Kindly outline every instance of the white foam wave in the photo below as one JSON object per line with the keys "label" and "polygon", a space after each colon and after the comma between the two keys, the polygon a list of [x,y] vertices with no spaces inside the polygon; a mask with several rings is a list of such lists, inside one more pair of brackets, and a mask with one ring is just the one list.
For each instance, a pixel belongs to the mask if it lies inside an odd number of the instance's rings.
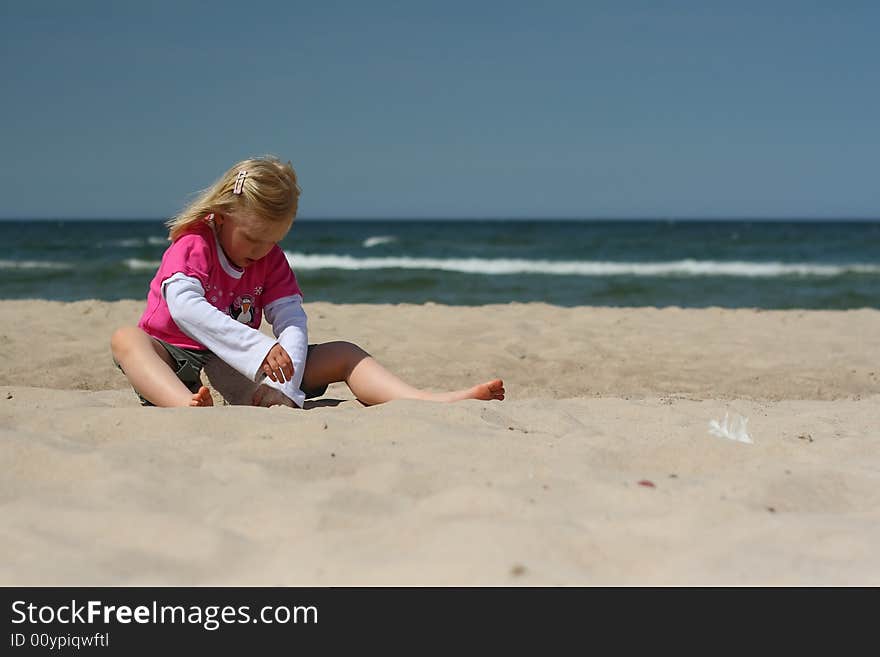
{"label": "white foam wave", "polygon": [[101,242],[101,246],[112,246],[129,248],[140,247],[147,245],[155,246],[166,245],[168,244],[168,240],[163,237],[150,236],[146,238],[127,238],[105,242]]}
{"label": "white foam wave", "polygon": [[73,264],[48,261],[27,261],[5,260],[0,260],[0,269],[41,269],[64,270],[73,268]]}
{"label": "white foam wave", "polygon": [[493,275],[520,274],[537,274],[587,276],[672,276],[679,275],[702,276],[763,277],[800,276],[832,277],[849,273],[880,274],[880,265],[860,264],[838,265],[824,265],[805,263],[694,260],[690,259],[662,262],[564,261],[513,259],[484,259],[480,258],[450,259],[406,257],[376,257],[358,258],[346,255],[325,254],[325,255],[285,252],[291,264],[297,270],[339,269],[348,270],[390,269],[422,269]]}
{"label": "white foam wave", "polygon": [[150,261],[131,258],[133,259],[127,259],[123,262],[128,268],[134,270],[157,269],[161,263],[160,261]]}
{"label": "white foam wave", "polygon": [[369,237],[362,243],[365,248],[371,248],[378,245],[396,242],[397,238],[394,236],[373,236]]}

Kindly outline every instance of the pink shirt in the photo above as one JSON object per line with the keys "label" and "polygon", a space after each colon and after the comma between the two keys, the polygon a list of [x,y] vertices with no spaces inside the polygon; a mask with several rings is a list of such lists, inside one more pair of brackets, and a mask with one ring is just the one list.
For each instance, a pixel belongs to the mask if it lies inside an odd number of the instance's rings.
{"label": "pink shirt", "polygon": [[263,307],[280,298],[302,294],[284,253],[277,245],[264,257],[243,270],[239,270],[231,264],[223,253],[211,228],[202,223],[192,232],[184,235],[171,244],[163,255],[162,262],[150,285],[146,307],[138,326],[151,336],[176,346],[189,349],[206,349],[206,347],[182,332],[171,317],[162,289],[164,282],[174,274],[180,273],[199,280],[205,292],[205,297],[210,304],[235,319],[255,329],[260,327]]}

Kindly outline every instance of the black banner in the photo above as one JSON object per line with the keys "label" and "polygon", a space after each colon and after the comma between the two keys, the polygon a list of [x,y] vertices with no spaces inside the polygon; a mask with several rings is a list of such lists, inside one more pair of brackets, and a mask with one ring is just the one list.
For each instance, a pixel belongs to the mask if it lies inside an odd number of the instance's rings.
{"label": "black banner", "polygon": [[807,638],[817,646],[816,626],[806,620],[814,614],[814,598],[823,597],[822,626],[830,634],[838,616],[846,612],[847,637],[853,637],[852,629],[873,627],[859,622],[871,606],[851,614],[852,591],[779,589],[517,588],[110,588],[2,588],[4,627],[1,654],[176,654],[191,650],[198,654],[276,654],[316,650],[320,654],[332,654],[353,648],[412,653],[486,650],[495,655],[503,647],[545,653],[662,651],[740,645],[745,649],[758,636],[764,649],[773,644],[788,647]]}

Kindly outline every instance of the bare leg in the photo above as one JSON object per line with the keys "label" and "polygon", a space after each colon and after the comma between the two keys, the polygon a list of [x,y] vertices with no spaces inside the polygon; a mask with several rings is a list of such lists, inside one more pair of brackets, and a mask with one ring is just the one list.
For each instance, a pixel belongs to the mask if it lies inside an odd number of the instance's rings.
{"label": "bare leg", "polygon": [[184,406],[209,406],[214,405],[208,388],[203,386],[194,394],[174,375],[174,361],[162,345],[137,327],[130,326],[117,329],[111,339],[111,348],[114,356],[134,388],[144,397],[157,406],[167,407]]}
{"label": "bare leg", "polygon": [[504,400],[503,382],[498,378],[469,388],[450,392],[436,393],[418,389],[404,382],[383,367],[365,351],[356,345],[346,342],[330,342],[314,346],[310,351],[303,378],[303,389],[316,388],[328,383],[345,381],[359,400],[366,405],[373,405],[397,399],[418,399],[436,401],[453,401],[469,399],[490,400]]}

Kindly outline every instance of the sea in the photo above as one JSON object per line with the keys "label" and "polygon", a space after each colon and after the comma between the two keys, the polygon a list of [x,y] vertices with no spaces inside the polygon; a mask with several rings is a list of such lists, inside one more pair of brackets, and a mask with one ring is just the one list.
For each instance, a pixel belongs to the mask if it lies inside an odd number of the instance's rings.
{"label": "sea", "polygon": [[[519,302],[543,302],[563,306],[746,307],[768,309],[844,309],[880,307],[880,221],[768,221],[628,220],[607,221],[543,220],[351,220],[298,219],[282,244],[307,301],[473,305]],[[163,220],[0,220],[0,299],[100,300],[143,299],[168,242]]]}

